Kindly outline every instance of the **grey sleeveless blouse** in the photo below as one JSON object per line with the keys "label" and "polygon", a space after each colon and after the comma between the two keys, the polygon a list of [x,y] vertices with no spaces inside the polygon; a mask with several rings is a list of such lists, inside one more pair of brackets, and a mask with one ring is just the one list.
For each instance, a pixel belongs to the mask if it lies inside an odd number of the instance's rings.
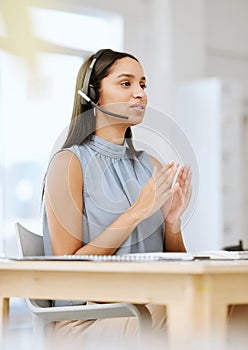
{"label": "grey sleeveless blouse", "polygon": [[[152,174],[153,170],[153,166],[147,153],[143,151],[139,157],[131,159],[126,141],[121,145],[114,144],[94,135],[91,140],[79,146],[75,145],[66,149],[74,153],[79,159],[82,169],[84,180],[84,188],[82,194],[84,204],[83,217],[83,241],[82,245],[89,243],[131,206],[135,203],[143,186],[144,186]],[[137,253],[163,251],[164,245],[164,223],[161,211],[157,212],[140,223],[118,249],[115,254]],[[46,255],[53,255],[50,239],[46,212],[44,202],[43,204],[43,219],[42,217],[44,247]],[[56,300],[53,304],[57,306],[81,304],[85,302],[73,301],[60,301]]]}
{"label": "grey sleeveless blouse", "polygon": [[[82,245],[89,243],[131,206],[135,203],[143,186],[144,186],[150,177],[153,171],[153,166],[147,153],[143,151],[138,158],[131,159],[126,141],[121,145],[114,144],[94,135],[91,140],[79,146],[73,146],[67,149],[74,153],[79,159],[82,169],[84,180],[84,187],[82,195],[84,204],[83,219],[83,241]],[[157,212],[140,223],[118,249],[115,254],[137,253],[148,252],[163,251],[164,245],[164,227],[163,218],[161,212]],[[52,251],[45,209],[43,211],[43,234],[45,253],[47,255],[52,255]]]}

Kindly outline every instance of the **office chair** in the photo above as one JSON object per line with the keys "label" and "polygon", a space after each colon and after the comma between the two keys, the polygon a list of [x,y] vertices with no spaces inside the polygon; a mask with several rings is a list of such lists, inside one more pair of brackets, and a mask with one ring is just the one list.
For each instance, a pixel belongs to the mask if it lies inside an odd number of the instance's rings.
{"label": "office chair", "polygon": [[[51,332],[55,321],[72,320],[83,320],[109,318],[124,317],[137,317],[138,321],[138,336],[145,334],[152,329],[151,322],[151,316],[147,308],[143,305],[137,305],[126,303],[110,303],[87,305],[66,306],[52,307],[50,300],[42,300],[26,299],[27,305],[32,314],[33,328],[33,337],[37,340],[44,341],[47,331]],[[20,257],[33,256],[44,256],[43,237],[30,231],[17,222],[15,226],[17,234]]]}

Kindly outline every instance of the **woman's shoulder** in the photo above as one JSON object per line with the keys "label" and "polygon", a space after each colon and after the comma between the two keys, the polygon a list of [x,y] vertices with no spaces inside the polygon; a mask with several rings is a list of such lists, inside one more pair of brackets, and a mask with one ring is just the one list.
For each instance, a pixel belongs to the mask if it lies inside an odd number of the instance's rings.
{"label": "woman's shoulder", "polygon": [[49,164],[47,174],[48,176],[52,174],[57,175],[59,176],[61,173],[66,172],[73,173],[82,172],[82,170],[79,157],[77,155],[72,149],[68,148],[69,149],[62,149],[53,156]]}
{"label": "woman's shoulder", "polygon": [[68,192],[68,189],[78,188],[82,188],[84,183],[82,170],[81,165],[79,160],[74,153],[68,150],[62,150],[55,154],[52,159],[49,165],[47,170],[44,188],[44,194],[45,202],[47,199],[48,189],[50,198],[53,194],[56,198],[56,193],[64,194]]}
{"label": "woman's shoulder", "polygon": [[73,161],[74,162],[78,162],[78,161],[82,164],[87,157],[87,154],[85,144],[81,144],[83,145],[73,145],[69,147],[62,148],[53,154],[49,162],[49,166],[53,163],[61,163],[61,164]]}

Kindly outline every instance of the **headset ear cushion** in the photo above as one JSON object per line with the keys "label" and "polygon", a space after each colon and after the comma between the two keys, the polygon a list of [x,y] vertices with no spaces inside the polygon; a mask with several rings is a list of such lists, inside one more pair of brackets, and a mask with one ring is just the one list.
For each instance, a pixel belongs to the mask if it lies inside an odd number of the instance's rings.
{"label": "headset ear cushion", "polygon": [[91,86],[89,87],[89,91],[88,93],[91,100],[95,103],[97,103],[99,99],[99,95],[98,90]]}

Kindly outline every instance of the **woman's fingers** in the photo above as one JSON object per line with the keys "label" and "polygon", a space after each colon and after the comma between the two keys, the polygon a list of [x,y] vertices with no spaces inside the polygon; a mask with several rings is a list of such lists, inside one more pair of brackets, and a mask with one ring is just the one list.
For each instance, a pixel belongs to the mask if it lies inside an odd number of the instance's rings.
{"label": "woman's fingers", "polygon": [[160,169],[154,167],[153,173],[151,179],[150,177],[149,186],[150,190],[149,189],[148,194],[150,192],[150,203],[153,207],[153,209],[159,208],[170,198],[175,195],[177,199],[177,205],[182,206],[190,199],[192,191],[191,183],[192,173],[189,165],[184,165],[179,171],[177,176],[175,185],[173,186],[173,181],[175,177],[178,170],[179,164],[172,161]]}
{"label": "woman's fingers", "polygon": [[179,182],[181,188],[182,188],[184,193],[186,193],[187,189],[188,186],[191,181],[192,173],[189,165],[186,164],[181,168],[177,178],[177,182]]}
{"label": "woman's fingers", "polygon": [[185,182],[185,187],[184,185],[185,189],[185,194],[187,193],[189,186],[190,188],[192,176],[192,172],[189,168],[189,172],[188,170],[187,176]]}
{"label": "woman's fingers", "polygon": [[162,204],[173,195],[175,188],[173,190],[172,187],[173,181],[175,176],[178,169],[179,164],[178,163],[170,162],[165,166],[155,173],[154,180],[155,178],[155,185],[156,197],[158,198],[159,202],[162,202]]}
{"label": "woman's fingers", "polygon": [[170,175],[165,182],[161,186],[156,189],[156,195],[162,205],[169,199],[170,199],[177,190],[180,184],[176,183],[175,186],[172,186],[174,176],[172,176]]}
{"label": "woman's fingers", "polygon": [[173,196],[174,190],[175,189],[171,188],[166,191],[162,192],[160,196],[159,195],[159,200],[161,204],[160,207],[170,198]]}
{"label": "woman's fingers", "polygon": [[162,176],[168,172],[169,172],[171,168],[172,168],[174,163],[172,162],[169,163],[165,165],[165,166],[158,170],[156,166],[154,166],[154,171],[156,167],[155,175],[154,172],[153,170],[153,175],[157,181],[161,176]]}
{"label": "woman's fingers", "polygon": [[172,163],[167,164],[165,167],[161,168],[157,175],[156,180],[157,187],[158,186],[169,186],[172,184],[173,180],[178,168],[178,164],[175,164],[171,162]]}

